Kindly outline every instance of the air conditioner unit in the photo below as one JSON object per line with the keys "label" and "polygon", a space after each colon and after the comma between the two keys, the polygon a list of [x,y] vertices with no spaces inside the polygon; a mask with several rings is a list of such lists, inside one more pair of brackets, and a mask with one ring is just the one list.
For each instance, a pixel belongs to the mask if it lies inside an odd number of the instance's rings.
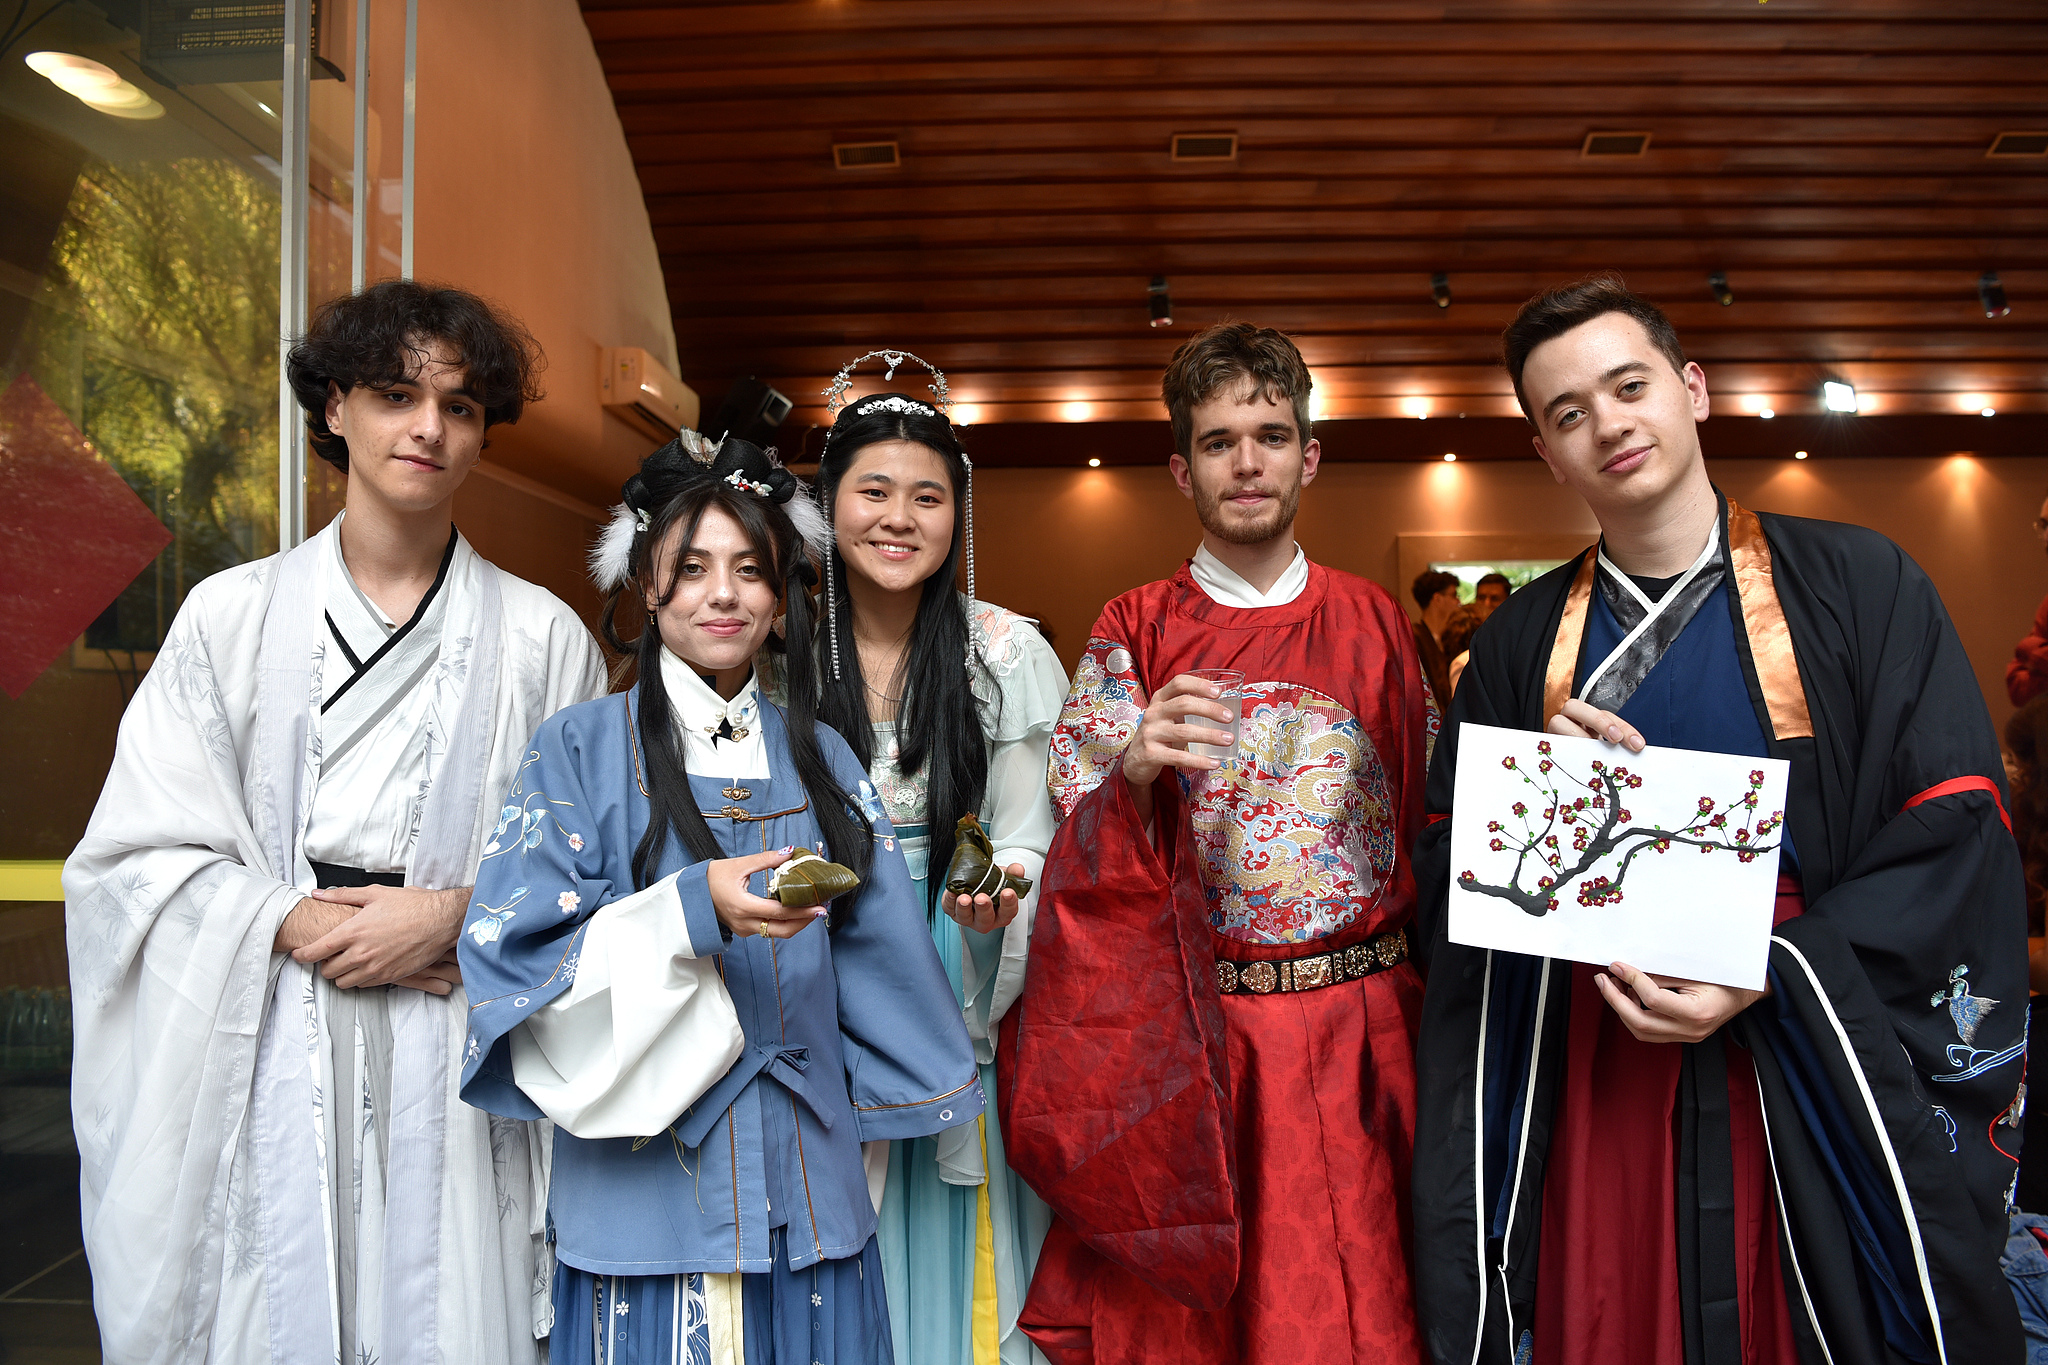
{"label": "air conditioner unit", "polygon": [[600,400],[603,407],[642,432],[667,443],[686,427],[694,427],[700,415],[699,395],[672,374],[646,350],[636,347],[615,347],[601,351]]}

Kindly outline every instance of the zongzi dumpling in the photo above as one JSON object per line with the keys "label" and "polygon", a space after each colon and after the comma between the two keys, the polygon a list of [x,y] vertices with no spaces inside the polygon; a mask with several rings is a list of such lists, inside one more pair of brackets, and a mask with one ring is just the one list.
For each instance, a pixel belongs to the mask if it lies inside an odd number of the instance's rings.
{"label": "zongzi dumpling", "polygon": [[1009,873],[995,864],[995,853],[990,838],[974,814],[970,813],[960,818],[955,831],[956,845],[949,863],[945,883],[948,892],[954,895],[987,895],[994,899],[1005,889],[1013,891],[1021,898],[1031,890],[1032,881]]}
{"label": "zongzi dumpling", "polygon": [[789,908],[820,905],[858,888],[859,882],[854,873],[844,866],[831,862],[809,849],[797,847],[789,859],[769,875],[768,893]]}

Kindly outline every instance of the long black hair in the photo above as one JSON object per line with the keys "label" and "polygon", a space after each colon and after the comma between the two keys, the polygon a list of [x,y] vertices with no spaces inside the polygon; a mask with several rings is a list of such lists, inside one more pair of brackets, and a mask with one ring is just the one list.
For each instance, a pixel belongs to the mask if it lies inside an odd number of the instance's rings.
{"label": "long black hair", "polygon": [[[658,606],[667,604],[675,590],[681,561],[707,512],[717,508],[735,520],[761,561],[784,609],[786,638],[810,640],[813,630],[810,586],[817,580],[802,538],[786,507],[798,492],[797,480],[766,453],[735,438],[722,443],[708,466],[690,453],[694,432],[651,454],[622,490],[630,520],[615,521],[616,533],[632,535],[623,579],[611,582],[604,602],[600,633],[613,650],[636,657],[640,700],[636,726],[645,762],[651,818],[632,860],[636,888],[653,881],[671,832],[698,862],[725,858],[693,797],[660,664],[661,636],[651,613],[634,641],[621,639],[615,617],[627,594],[638,607],[650,593]],[[855,799],[837,784],[818,743],[815,668],[810,649],[785,650],[789,677],[786,737],[790,754],[830,856],[866,883],[872,864],[872,827]],[[849,923],[858,892],[835,903],[828,927]],[[682,527],[667,563],[654,562],[671,529]]]}
{"label": "long black hair", "polygon": [[[967,463],[954,427],[930,404],[898,394],[876,394],[843,408],[829,433],[819,469],[817,491],[825,508],[835,508],[839,485],[862,450],[879,442],[908,441],[932,450],[946,466],[956,509],[951,546],[943,564],[925,581],[905,655],[902,698],[897,712],[898,770],[906,776],[925,773],[930,857],[928,914],[942,892],[945,871],[954,850],[954,826],[965,813],[979,813],[987,786],[988,760],[979,701],[973,683],[987,679],[978,650],[971,650],[967,602],[955,586],[965,551]],[[819,717],[843,736],[864,768],[872,771],[875,755],[864,677],[852,630],[852,605],[845,561],[834,540],[829,583],[839,602],[836,617],[827,612],[828,632],[836,618],[838,678],[832,676],[833,642],[827,638],[821,650]]]}

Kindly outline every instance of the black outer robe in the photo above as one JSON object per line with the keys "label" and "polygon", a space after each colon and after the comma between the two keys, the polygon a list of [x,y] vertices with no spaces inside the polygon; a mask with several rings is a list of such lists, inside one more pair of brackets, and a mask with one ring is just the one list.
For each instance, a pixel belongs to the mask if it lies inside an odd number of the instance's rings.
{"label": "black outer robe", "polygon": [[[1756,1059],[1781,1211],[1781,1260],[1802,1361],[1846,1365],[1911,1359],[1889,1349],[1847,1221],[1858,1197],[1832,1176],[1787,1084],[1787,1067],[1831,1091],[1847,1131],[1830,1135],[1862,1150],[1890,1207],[1862,1210],[1918,1246],[1900,1279],[1924,1326],[1931,1298],[1940,1327],[1929,1358],[1953,1363],[2021,1360],[2024,1347],[2013,1298],[1998,1266],[2014,1164],[1991,1140],[2016,1154],[2019,1130],[2003,1123],[2023,1080],[2020,1058],[1965,1081],[1941,1083],[1959,1039],[1948,1010],[1929,1004],[1956,964],[1968,964],[1972,992],[1998,1001],[1975,1035],[1980,1058],[2024,1039],[2027,966],[2022,871],[2005,821],[2001,753],[1974,675],[1932,582],[1893,542],[1859,526],[1763,514],[1759,516],[1814,733],[1785,740],[1774,735],[1733,580],[1728,597],[1742,670],[1773,755],[1791,761],[1788,820],[1806,898],[1806,913],[1774,930],[1770,962],[1776,991],[1726,1028]],[[1478,632],[1428,775],[1430,824],[1417,841],[1418,931],[1429,982],[1421,1031],[1414,1192],[1418,1312],[1429,1351],[1439,1365],[1508,1364],[1532,1319],[1536,1294],[1543,1168],[1569,1016],[1570,963],[1532,958],[1451,944],[1446,938],[1450,821],[1460,722],[1542,729],[1546,669],[1581,557],[1517,592]],[[1774,1007],[1795,1017],[1813,1046],[1803,1063],[1758,1016]],[[1925,795],[1956,778],[1980,779],[1973,788]],[[1474,1224],[1484,1178],[1488,1235]],[[1525,1132],[1503,1120],[1526,1105]],[[1491,1236],[1505,1195],[1505,1237]]]}

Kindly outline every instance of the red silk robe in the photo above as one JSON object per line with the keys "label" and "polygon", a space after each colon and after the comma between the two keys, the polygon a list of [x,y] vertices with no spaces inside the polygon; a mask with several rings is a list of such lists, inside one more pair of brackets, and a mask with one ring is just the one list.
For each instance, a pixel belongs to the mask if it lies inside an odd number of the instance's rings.
{"label": "red silk robe", "polygon": [[[1215,963],[1307,957],[1407,927],[1416,895],[1407,855],[1421,822],[1423,774],[1436,720],[1405,616],[1379,586],[1311,564],[1306,588],[1292,604],[1248,610],[1216,604],[1182,571],[1113,600],[1095,627],[1053,740],[1050,784],[1066,818],[1046,862],[1027,982],[998,1051],[1010,1162],[1057,1211],[1020,1322],[1058,1365],[1139,1361],[1211,1362],[1420,1361],[1409,1266],[1409,1186],[1421,980],[1406,962],[1368,978],[1302,992],[1221,996]],[[1179,672],[1212,666],[1246,672],[1237,769],[1157,783],[1154,839],[1140,825],[1117,765],[1151,693]]]}

